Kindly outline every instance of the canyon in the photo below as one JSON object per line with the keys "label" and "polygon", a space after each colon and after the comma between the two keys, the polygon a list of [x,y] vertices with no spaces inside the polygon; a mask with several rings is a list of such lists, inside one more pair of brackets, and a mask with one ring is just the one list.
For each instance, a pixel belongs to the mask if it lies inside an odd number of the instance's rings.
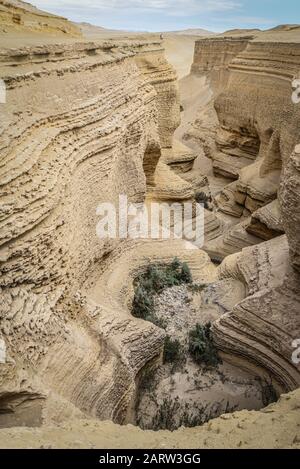
{"label": "canyon", "polygon": [[[66,19],[42,12],[21,1],[0,0],[0,76],[6,86],[6,103],[0,105],[0,428],[0,447],[164,447],[300,447],[300,361],[292,359],[300,333],[300,105],[292,101],[292,81],[300,77],[300,26],[281,27],[266,31],[236,31],[196,39],[191,73],[179,79],[164,50],[164,39],[154,34],[105,34],[85,37],[80,28]],[[223,362],[250,375],[271,381],[279,399],[264,409],[230,412],[194,428],[181,428],[173,432],[142,430],[136,426],[135,406],[142,376],[147,368],[161,365],[165,336],[164,329],[131,315],[135,281],[149,265],[170,264],[175,256],[188,264],[195,284],[205,284],[217,305],[212,327],[214,341]],[[130,202],[193,202],[200,198],[211,201],[205,212],[204,245],[199,248],[185,239],[157,240],[100,239],[96,233],[98,204],[117,203],[120,194],[125,194]]]}

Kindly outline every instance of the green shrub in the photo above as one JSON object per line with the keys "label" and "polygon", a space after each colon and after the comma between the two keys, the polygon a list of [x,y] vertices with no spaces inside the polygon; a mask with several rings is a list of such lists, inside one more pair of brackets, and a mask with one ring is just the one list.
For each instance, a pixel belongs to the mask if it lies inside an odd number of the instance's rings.
{"label": "green shrub", "polygon": [[147,320],[154,323],[159,322],[154,313],[154,294],[160,293],[166,288],[182,284],[190,284],[192,281],[191,271],[186,263],[182,263],[175,257],[170,265],[149,265],[144,273],[137,278],[134,284],[135,292],[132,307],[132,312],[133,316]]}
{"label": "green shrub", "polygon": [[203,291],[207,286],[207,284],[191,284],[190,286],[189,284],[189,289],[194,293],[199,293]]}
{"label": "green shrub", "polygon": [[209,366],[216,366],[220,363],[220,359],[218,355],[217,350],[214,344],[212,335],[211,330],[211,323],[208,323],[203,326],[201,324],[197,324],[195,328],[189,332],[189,350],[190,354],[195,362],[199,364],[203,363]]}
{"label": "green shrub", "polygon": [[178,339],[172,340],[170,336],[166,336],[164,346],[163,362],[166,363],[173,363],[181,361],[182,357],[182,347]]}
{"label": "green shrub", "polygon": [[212,201],[212,199],[210,195],[208,195],[204,192],[198,192],[197,194],[196,192],[195,198],[196,202],[200,204],[203,204],[204,208],[210,210],[210,205]]}
{"label": "green shrub", "polygon": [[277,401],[278,399],[277,393],[275,389],[271,377],[269,380],[263,379],[265,380],[258,378],[261,388],[262,401],[264,406],[265,407]]}
{"label": "green shrub", "polygon": [[180,277],[182,281],[183,282],[188,284],[192,283],[192,278],[190,270],[187,264],[185,263],[183,263],[181,268],[181,272]]}
{"label": "green shrub", "polygon": [[152,295],[142,286],[138,285],[135,290],[135,294],[134,296],[132,310],[132,314],[136,317],[141,318],[146,320],[149,317],[153,314],[153,305],[154,307],[153,299]]}
{"label": "green shrub", "polygon": [[175,398],[169,396],[164,398],[160,404],[156,400],[157,409],[152,419],[151,425],[144,426],[142,422],[138,422],[142,429],[155,430],[153,431],[164,430],[174,431],[183,426],[187,428],[201,425],[208,421],[225,413],[231,413],[237,410],[237,406],[230,406],[229,401],[225,405],[225,401],[217,402],[212,405],[208,403],[196,406],[188,402],[183,403],[177,395]]}

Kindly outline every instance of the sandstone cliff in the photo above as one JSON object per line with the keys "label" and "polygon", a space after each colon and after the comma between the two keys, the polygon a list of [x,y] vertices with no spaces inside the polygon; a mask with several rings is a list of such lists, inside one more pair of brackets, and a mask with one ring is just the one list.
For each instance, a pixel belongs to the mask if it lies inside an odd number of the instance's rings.
{"label": "sandstone cliff", "polygon": [[22,428],[0,429],[0,448],[18,448],[22,447],[33,448],[121,448],[149,448],[160,449],[173,448],[188,449],[192,448],[217,449],[237,448],[256,449],[280,448],[295,449],[300,447],[299,422],[299,390],[287,395],[282,395],[278,403],[272,405],[261,411],[253,412],[243,411],[221,416],[200,427],[192,428],[182,428],[174,432],[162,431],[157,432],[149,431],[143,431],[136,427],[115,425],[110,422],[101,422],[94,420],[75,420],[59,426],[50,426],[32,429]]}
{"label": "sandstone cliff", "polygon": [[74,24],[66,19],[35,8],[33,5],[19,0],[0,0],[0,32],[4,35],[1,40],[5,43],[6,35],[13,33],[15,40],[22,37],[30,35],[28,33],[34,34],[37,40],[39,35],[51,35],[57,38],[58,36],[69,37],[80,37],[81,35],[80,29]]}
{"label": "sandstone cliff", "polygon": [[[206,250],[216,259],[225,258],[219,269],[220,278],[228,277],[239,278],[247,287],[248,296],[231,311],[214,323],[215,337],[221,349],[229,355],[233,352],[239,362],[249,361],[249,366],[260,367],[276,379],[284,389],[292,389],[299,386],[299,367],[291,361],[293,341],[300,336],[299,301],[299,271],[298,266],[299,232],[296,236],[299,217],[299,177],[297,171],[297,159],[299,139],[300,107],[292,101],[292,82],[299,74],[300,58],[299,28],[281,28],[277,31],[255,32],[250,36],[209,38],[197,41],[191,74],[204,75],[215,97],[198,111],[198,117],[183,137],[211,159],[214,175],[223,182],[214,196],[220,219],[226,220],[222,235],[207,243]],[[210,115],[210,129],[208,133],[206,115]],[[201,171],[201,157],[198,165]]]}
{"label": "sandstone cliff", "polygon": [[[21,2],[1,1],[1,24],[0,75],[6,86],[6,104],[0,104],[0,196],[0,426],[34,426],[90,417],[124,423],[133,421],[134,402],[143,366],[160,360],[164,337],[161,329],[130,314],[134,279],[149,263],[168,262],[176,255],[188,262],[195,280],[207,284],[227,279],[229,285],[240,285],[234,308],[221,316],[214,324],[214,337],[223,357],[254,373],[271,379],[278,392],[294,390],[300,383],[299,367],[291,361],[292,341],[300,337],[299,310],[299,107],[291,102],[291,80],[299,72],[300,58],[299,40],[292,40],[295,31],[275,32],[206,39],[197,43],[192,76],[204,74],[209,92],[190,131],[184,136],[191,149],[172,137],[181,120],[176,73],[166,60],[161,42],[155,35],[86,41],[76,27],[64,19],[43,13]],[[213,198],[214,207],[205,212],[206,253],[182,241],[137,241],[98,239],[96,232],[98,203],[118,201],[119,194],[127,195],[129,201],[159,200],[178,201],[192,200],[201,191]],[[288,430],[281,442],[285,446],[297,445],[295,409],[299,408],[299,393],[295,392],[273,407],[280,424],[285,411]],[[229,417],[234,435],[232,446],[259,445],[258,439],[242,439],[233,421],[243,421],[250,432],[255,423],[271,426],[267,411],[260,413],[244,413]],[[220,438],[205,437],[212,428],[219,434],[217,421],[202,428],[203,444],[221,446]],[[204,172],[198,154],[211,158],[214,172]],[[178,447],[182,439],[181,431],[172,436],[165,434],[166,442]],[[197,429],[183,433],[188,447],[190,435],[198,436]],[[262,446],[277,445],[271,436]],[[15,433],[3,431],[3,441]],[[210,258],[224,262],[216,268]],[[137,438],[142,433],[129,427]],[[108,424],[112,432],[121,430]],[[226,417],[220,420],[227,426]]]}
{"label": "sandstone cliff", "polygon": [[132,40],[119,42],[52,44],[1,49],[1,75],[7,88],[7,103],[1,107],[1,343],[6,345],[6,357],[1,367],[1,425],[38,424],[45,419],[63,419],[65,415],[79,412],[123,421],[135,390],[135,376],[141,367],[161,352],[162,336],[160,330],[135,319],[119,305],[98,306],[82,299],[81,289],[86,279],[91,277],[95,266],[103,266],[103,259],[120,243],[116,240],[101,240],[96,236],[97,205],[102,202],[115,202],[120,193],[128,196],[128,201],[144,201],[147,185],[153,185],[154,172],[162,151],[172,147],[172,135],[179,122],[179,107],[175,73],[165,60],[160,42],[156,40]]}

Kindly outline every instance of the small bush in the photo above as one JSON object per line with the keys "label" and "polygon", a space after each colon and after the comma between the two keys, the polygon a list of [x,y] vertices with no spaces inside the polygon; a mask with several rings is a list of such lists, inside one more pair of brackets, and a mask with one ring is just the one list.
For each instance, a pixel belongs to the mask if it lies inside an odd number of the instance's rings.
{"label": "small bush", "polygon": [[174,400],[167,396],[163,401],[159,407],[157,412],[153,419],[151,427],[154,431],[161,430],[168,430],[173,431],[177,428],[175,420],[175,417],[178,413],[180,409],[180,402],[178,396]]}
{"label": "small bush", "polygon": [[261,388],[262,401],[264,406],[265,407],[277,401],[278,399],[277,393],[273,385],[271,377],[269,380],[263,380],[259,379],[259,381]]}
{"label": "small bush", "polygon": [[132,312],[133,316],[147,320],[154,323],[159,322],[154,313],[154,294],[160,293],[166,288],[182,284],[190,284],[192,281],[192,276],[189,268],[186,263],[182,263],[175,257],[170,265],[163,266],[159,265],[151,265],[147,267],[146,272],[137,279],[134,286],[135,290],[135,293],[132,306]]}
{"label": "small bush", "polygon": [[203,204],[204,208],[209,210],[211,209],[210,204],[212,203],[212,199],[210,195],[208,195],[204,192],[198,192],[200,193],[196,193],[195,198],[196,202],[200,204]]}
{"label": "small bush", "polygon": [[140,380],[139,385],[139,392],[148,392],[152,391],[155,387],[155,383],[156,369],[152,367],[147,367],[142,371]]}
{"label": "small bush", "polygon": [[153,314],[153,305],[154,307],[153,299],[152,295],[142,286],[138,285],[135,290],[135,294],[134,296],[132,310],[132,314],[136,317],[141,318],[146,320],[149,317]]}
{"label": "small bush", "polygon": [[181,279],[183,283],[187,283],[188,284],[192,283],[192,276],[189,267],[186,263],[183,263],[181,267],[181,271],[180,278]]}
{"label": "small bush", "polygon": [[181,361],[182,357],[182,347],[178,339],[172,340],[170,336],[166,336],[164,346],[163,362],[166,363],[173,363]]}
{"label": "small bush", "polygon": [[195,362],[199,364],[205,363],[208,366],[216,366],[220,363],[220,359],[218,355],[217,350],[213,342],[213,338],[211,332],[211,323],[208,323],[203,326],[198,323],[194,329],[190,331],[189,336],[189,350],[190,354]]}
{"label": "small bush", "polygon": [[159,318],[153,313],[150,317],[146,319],[154,324],[158,327],[162,329],[166,329],[167,327],[167,321],[163,318]]}
{"label": "small bush", "polygon": [[189,289],[194,293],[201,293],[207,286],[207,284],[191,284],[190,286],[189,284]]}

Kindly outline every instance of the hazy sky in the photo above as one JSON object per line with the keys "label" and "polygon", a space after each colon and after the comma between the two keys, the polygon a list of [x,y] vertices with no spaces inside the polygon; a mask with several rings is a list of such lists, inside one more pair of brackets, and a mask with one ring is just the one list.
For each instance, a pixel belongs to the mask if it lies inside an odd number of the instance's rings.
{"label": "hazy sky", "polygon": [[214,31],[221,31],[234,28],[257,28],[266,29],[284,23],[300,23],[300,0],[31,0],[33,4],[40,8],[66,17],[74,21],[83,21],[109,28],[135,30],[162,31],[192,28],[202,28]]}

